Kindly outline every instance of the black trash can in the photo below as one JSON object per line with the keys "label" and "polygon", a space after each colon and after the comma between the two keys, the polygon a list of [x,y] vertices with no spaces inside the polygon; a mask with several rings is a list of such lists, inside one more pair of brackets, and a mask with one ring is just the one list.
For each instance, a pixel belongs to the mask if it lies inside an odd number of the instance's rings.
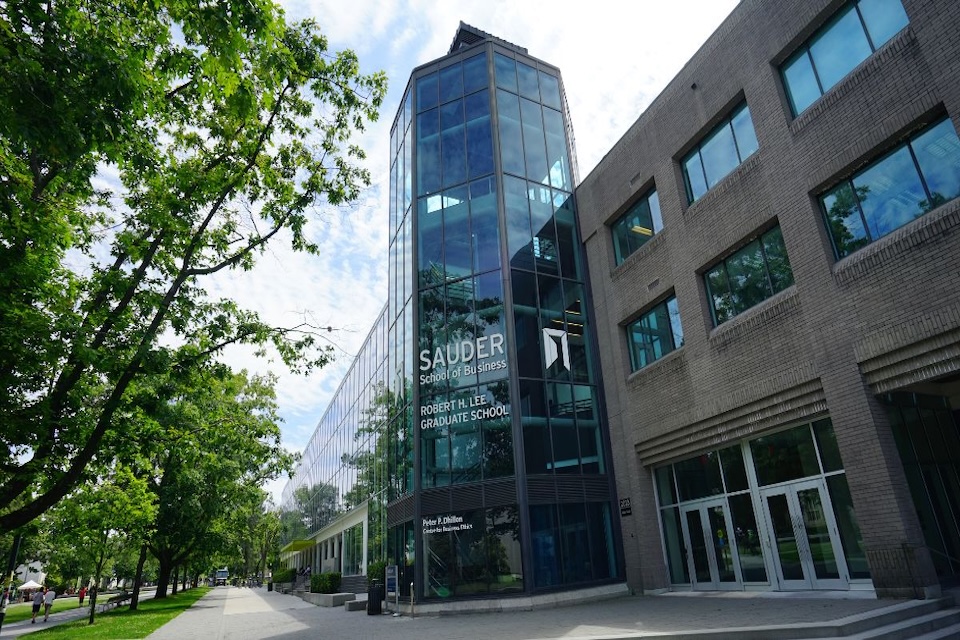
{"label": "black trash can", "polygon": [[383,586],[377,583],[373,583],[368,588],[367,611],[368,615],[380,615],[382,612]]}
{"label": "black trash can", "polygon": [[273,591],[273,583],[268,581],[267,586],[268,591]]}

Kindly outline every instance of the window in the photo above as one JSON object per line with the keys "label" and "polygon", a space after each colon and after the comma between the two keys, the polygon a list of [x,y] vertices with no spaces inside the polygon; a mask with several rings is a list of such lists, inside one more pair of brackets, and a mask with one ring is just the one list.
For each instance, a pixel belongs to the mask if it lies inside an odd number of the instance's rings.
{"label": "window", "polygon": [[748,106],[744,103],[734,111],[732,116],[710,132],[682,162],[683,171],[688,201],[691,204],[702,196],[758,149],[758,144]]}
{"label": "window", "polygon": [[632,371],[636,371],[659,359],[683,345],[683,335],[676,298],[672,297],[658,305],[627,327]]}
{"label": "window", "polygon": [[612,232],[616,263],[618,265],[624,262],[631,254],[637,250],[662,229],[662,222],[659,201],[656,190],[652,190],[644,197],[634,205],[612,225]]}
{"label": "window", "polygon": [[781,72],[793,115],[798,115],[802,112],[864,60],[908,24],[908,19],[900,0],[860,0],[846,5],[823,27],[816,32],[781,68]]}
{"label": "window", "polygon": [[719,325],[793,284],[793,275],[786,252],[780,227],[777,226],[761,235],[709,270],[705,275],[708,297],[710,301],[714,324]]}
{"label": "window", "polygon": [[821,196],[821,204],[837,258],[842,258],[960,195],[960,141],[949,119],[945,118],[917,134]]}

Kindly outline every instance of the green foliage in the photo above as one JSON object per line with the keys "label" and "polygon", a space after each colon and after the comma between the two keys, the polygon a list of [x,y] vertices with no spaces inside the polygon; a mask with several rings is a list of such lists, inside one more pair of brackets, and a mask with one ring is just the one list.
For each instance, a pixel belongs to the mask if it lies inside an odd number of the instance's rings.
{"label": "green foliage", "polygon": [[327,594],[339,592],[342,575],[338,572],[327,572],[318,574],[311,576],[310,592],[314,593],[320,593]]}
{"label": "green foliage", "polygon": [[38,638],[54,640],[125,640],[146,638],[162,626],[189,608],[204,595],[209,592],[209,588],[200,587],[179,593],[175,596],[160,600],[146,600],[140,603],[137,610],[130,610],[126,607],[118,607],[98,616],[95,624],[91,625],[84,620],[68,622],[36,632]]}
{"label": "green foliage", "polygon": [[285,568],[274,571],[272,575],[272,581],[275,583],[287,583],[294,582],[296,577],[296,570],[293,568]]}
{"label": "green foliage", "polygon": [[46,514],[42,520],[42,529],[47,547],[46,555],[53,570],[61,572],[58,579],[72,586],[77,576],[92,576],[99,583],[109,563],[119,558],[130,548],[137,548],[153,523],[157,512],[157,498],[150,492],[146,481],[134,475],[129,466],[117,465],[105,471],[97,483],[85,483]]}
{"label": "green foliage", "polygon": [[158,428],[156,439],[144,452],[150,455],[142,462],[149,471],[151,490],[157,495],[158,511],[154,530],[148,540],[148,548],[159,562],[158,597],[162,598],[172,570],[193,560],[193,566],[203,570],[218,561],[238,567],[243,565],[242,549],[237,531],[246,516],[261,509],[266,494],[259,487],[266,481],[290,471],[294,458],[281,447],[272,378],[248,377],[245,373],[235,374],[220,365],[195,371],[191,376],[171,376],[156,391],[164,401],[154,406],[149,414]]}
{"label": "green foliage", "polygon": [[270,244],[285,239],[295,251],[315,252],[310,216],[317,206],[351,202],[369,181],[362,150],[349,143],[351,134],[376,117],[385,92],[384,74],[362,75],[353,52],[332,53],[314,22],[288,23],[272,0],[229,1],[210,6],[186,0],[59,0],[54,5],[31,2],[0,3],[0,245],[0,443],[0,532],[16,529],[38,517],[82,482],[95,479],[101,469],[87,469],[93,460],[103,463],[153,437],[141,414],[159,411],[142,393],[204,365],[232,343],[271,347],[296,371],[324,365],[330,357],[309,325],[272,327],[234,301],[209,297],[203,283],[222,270],[250,270]]}
{"label": "green foliage", "polygon": [[369,586],[375,582],[381,584],[385,584],[385,571],[387,566],[387,562],[378,560],[373,562],[368,563],[367,570],[367,585]]}

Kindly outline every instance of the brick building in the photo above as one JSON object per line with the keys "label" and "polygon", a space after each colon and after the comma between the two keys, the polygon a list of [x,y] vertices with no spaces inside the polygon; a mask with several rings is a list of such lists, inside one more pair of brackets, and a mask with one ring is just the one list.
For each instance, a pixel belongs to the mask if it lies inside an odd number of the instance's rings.
{"label": "brick building", "polygon": [[627,580],[635,589],[876,589],[879,596],[931,596],[960,576],[960,176],[960,4],[944,0],[744,0],[575,191],[588,265],[619,498]]}

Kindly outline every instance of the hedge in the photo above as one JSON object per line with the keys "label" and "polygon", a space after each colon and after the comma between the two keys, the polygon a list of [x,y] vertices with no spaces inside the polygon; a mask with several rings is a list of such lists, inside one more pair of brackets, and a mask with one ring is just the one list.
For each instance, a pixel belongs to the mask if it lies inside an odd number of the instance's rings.
{"label": "hedge", "polygon": [[322,593],[327,594],[339,592],[341,581],[341,573],[337,572],[328,572],[314,575],[311,576],[311,582],[310,589],[312,593]]}

